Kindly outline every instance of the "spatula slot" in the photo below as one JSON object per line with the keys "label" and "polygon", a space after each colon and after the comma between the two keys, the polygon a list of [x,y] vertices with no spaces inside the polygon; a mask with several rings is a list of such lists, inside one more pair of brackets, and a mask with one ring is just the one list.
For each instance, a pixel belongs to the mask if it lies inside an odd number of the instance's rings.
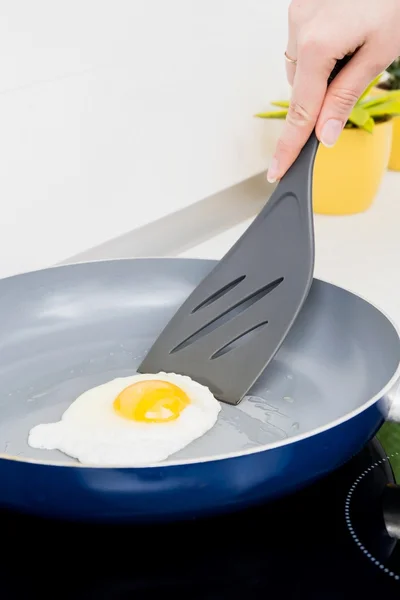
{"label": "spatula slot", "polygon": [[192,314],[205,307],[208,306],[226,294],[234,288],[245,279],[246,275],[244,275],[237,278],[231,282],[227,284],[204,300],[197,306],[192,310]]}
{"label": "spatula slot", "polygon": [[176,346],[170,351],[170,354],[176,353],[192,344],[198,340],[239,315],[259,301],[276,288],[283,282],[284,278],[281,277],[257,290],[240,301],[221,314],[210,321]]}
{"label": "spatula slot", "polygon": [[232,340],[221,348],[211,356],[212,360],[220,357],[240,346],[246,343],[255,336],[258,332],[260,328],[262,328],[268,324],[268,321],[264,321],[249,329]]}

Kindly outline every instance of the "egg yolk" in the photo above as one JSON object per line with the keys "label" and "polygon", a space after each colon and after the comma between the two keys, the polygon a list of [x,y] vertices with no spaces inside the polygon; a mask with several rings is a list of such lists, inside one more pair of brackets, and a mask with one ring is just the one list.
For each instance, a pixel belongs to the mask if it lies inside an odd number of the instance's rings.
{"label": "egg yolk", "polygon": [[187,394],[179,387],[171,383],[160,380],[144,380],[135,383],[122,390],[114,401],[113,407],[119,415],[127,419],[142,422],[148,422],[159,423],[171,421],[177,419],[183,410],[190,404],[190,400]]}

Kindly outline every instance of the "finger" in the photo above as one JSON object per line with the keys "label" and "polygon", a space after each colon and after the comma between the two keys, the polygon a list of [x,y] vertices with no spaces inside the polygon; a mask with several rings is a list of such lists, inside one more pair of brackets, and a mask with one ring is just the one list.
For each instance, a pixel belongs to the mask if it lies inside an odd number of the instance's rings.
{"label": "finger", "polygon": [[[290,86],[293,86],[294,78],[296,70],[296,64],[286,59],[285,62],[287,79]],[[295,55],[287,50],[286,53],[286,57],[295,60],[294,57]]]}
{"label": "finger", "polygon": [[[288,30],[288,40],[286,50],[286,57],[297,60],[297,54],[296,31],[296,27],[294,23],[289,19]],[[288,83],[293,87],[294,78],[296,70],[296,64],[293,63],[285,59],[286,67],[286,72]]]}
{"label": "finger", "polygon": [[275,154],[268,171],[267,180],[273,182],[281,178],[294,161],[313,130],[323,103],[326,91],[328,77],[336,61],[323,51],[318,51],[313,47],[306,45],[303,49],[300,45],[293,85],[293,91],[290,105],[284,127],[276,148]]}
{"label": "finger", "polygon": [[377,51],[371,52],[369,47],[365,45],[359,50],[334,80],[327,91],[316,126],[316,134],[321,143],[328,147],[332,147],[338,139],[357,101],[371,81],[384,70],[384,62],[377,60]]}

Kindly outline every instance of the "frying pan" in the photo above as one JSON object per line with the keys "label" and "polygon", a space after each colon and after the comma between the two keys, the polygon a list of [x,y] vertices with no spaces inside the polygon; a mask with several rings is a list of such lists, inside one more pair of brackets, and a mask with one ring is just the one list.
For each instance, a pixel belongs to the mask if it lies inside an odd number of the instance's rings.
{"label": "frying pan", "polygon": [[224,405],[214,428],[163,463],[137,468],[86,467],[56,451],[36,450],[27,445],[28,430],[36,424],[57,421],[72,401],[85,390],[119,376],[131,375],[154,340],[182,302],[215,265],[215,261],[191,259],[148,259],[109,260],[55,267],[0,280],[0,504],[24,512],[66,519],[109,522],[171,520],[230,511],[288,494],[337,468],[361,449],[399,405],[397,389],[400,373],[400,337],[393,323],[375,307],[354,294],[319,280],[314,280],[307,301],[281,349],[244,400],[237,406]]}

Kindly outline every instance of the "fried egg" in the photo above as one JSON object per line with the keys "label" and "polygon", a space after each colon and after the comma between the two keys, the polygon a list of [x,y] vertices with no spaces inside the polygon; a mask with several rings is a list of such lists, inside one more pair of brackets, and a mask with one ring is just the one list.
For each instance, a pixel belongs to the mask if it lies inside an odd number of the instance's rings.
{"label": "fried egg", "polygon": [[59,422],[36,425],[29,432],[28,443],[32,448],[52,450],[58,450],[84,464],[112,466],[141,466],[161,462],[210,430],[216,422],[221,406],[209,389],[188,377],[172,373],[161,372],[153,375],[140,374],[127,377],[118,378],[86,391],[75,400],[64,413]]}

